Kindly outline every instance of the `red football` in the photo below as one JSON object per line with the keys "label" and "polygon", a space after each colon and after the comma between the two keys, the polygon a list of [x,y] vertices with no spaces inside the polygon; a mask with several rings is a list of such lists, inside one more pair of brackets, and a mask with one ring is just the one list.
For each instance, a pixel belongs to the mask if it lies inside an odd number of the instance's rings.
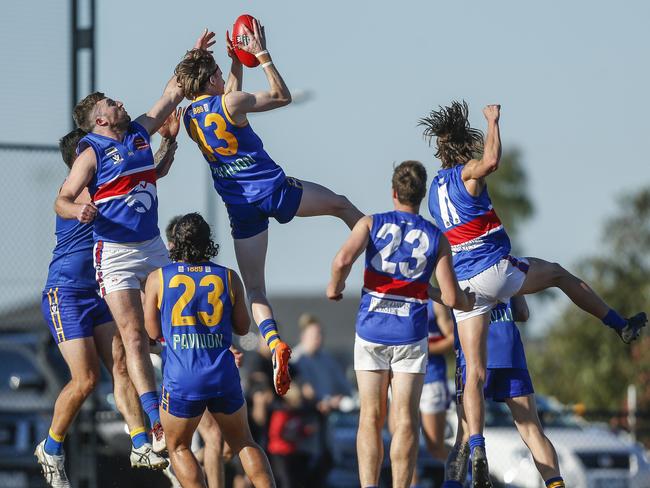
{"label": "red football", "polygon": [[238,44],[247,45],[249,41],[249,37],[246,33],[244,26],[245,26],[253,33],[253,23],[255,19],[251,15],[243,14],[236,19],[233,26],[232,35],[232,40],[236,55],[243,65],[253,68],[259,65],[259,60],[252,54],[237,47]]}

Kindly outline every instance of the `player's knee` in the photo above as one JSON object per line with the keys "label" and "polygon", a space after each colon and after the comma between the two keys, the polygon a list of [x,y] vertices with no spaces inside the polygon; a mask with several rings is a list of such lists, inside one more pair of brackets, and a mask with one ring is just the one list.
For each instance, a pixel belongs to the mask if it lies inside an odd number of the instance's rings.
{"label": "player's knee", "polygon": [[360,414],[359,423],[367,428],[380,428],[384,425],[385,415],[380,408],[367,408],[361,410]]}
{"label": "player's knee", "polygon": [[87,397],[93,392],[96,387],[98,383],[99,377],[99,373],[95,371],[89,370],[80,375],[76,376],[72,380],[76,390],[83,396]]}
{"label": "player's knee", "polygon": [[477,366],[466,370],[466,384],[471,385],[477,385],[482,388],[485,382],[486,378],[486,368],[481,365]]}
{"label": "player's knee", "polygon": [[346,212],[352,208],[353,206],[349,199],[343,195],[337,195],[332,199],[330,211],[333,215],[342,216]]}
{"label": "player's knee", "polygon": [[121,333],[125,349],[127,354],[132,351],[145,351],[148,347],[148,339],[144,331],[138,326],[134,324],[134,326],[126,327]]}

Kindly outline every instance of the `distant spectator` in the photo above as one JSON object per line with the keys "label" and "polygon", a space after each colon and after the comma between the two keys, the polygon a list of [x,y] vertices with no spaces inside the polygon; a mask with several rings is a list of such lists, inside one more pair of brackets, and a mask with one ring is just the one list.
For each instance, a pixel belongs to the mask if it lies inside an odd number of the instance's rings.
{"label": "distant spectator", "polygon": [[300,383],[294,379],[290,389],[285,396],[277,400],[274,404],[275,408],[270,415],[267,449],[275,477],[278,483],[279,488],[298,488],[315,486],[309,481],[309,455],[301,450],[301,444],[318,432],[319,426],[318,420],[313,414],[313,406],[310,412],[310,404],[305,401]]}
{"label": "distant spectator", "polygon": [[339,362],[329,353],[323,349],[323,335],[320,321],[314,315],[304,314],[299,319],[299,325],[301,332],[299,344],[293,348],[293,357],[292,361],[303,383],[309,383],[313,389],[319,410],[326,413],[333,409],[338,409],[341,399],[345,396],[350,396],[352,389]]}

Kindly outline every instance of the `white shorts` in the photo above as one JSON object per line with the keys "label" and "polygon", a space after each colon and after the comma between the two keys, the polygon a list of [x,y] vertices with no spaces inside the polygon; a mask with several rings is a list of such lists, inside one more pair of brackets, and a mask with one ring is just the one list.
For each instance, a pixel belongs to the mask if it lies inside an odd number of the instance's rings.
{"label": "white shorts", "polygon": [[[505,303],[520,290],[524,282],[526,274],[506,259],[502,259],[492,266],[480,273],[467,280],[459,280],[459,285],[462,290],[468,287],[476,296],[476,301],[473,310],[466,312],[455,310],[453,311],[457,322],[461,322],[470,318],[490,312],[495,305],[500,302]],[[528,264],[528,260],[524,258],[517,258],[521,263]]]}
{"label": "white shorts", "polygon": [[418,342],[412,344],[398,345],[386,345],[367,341],[356,335],[355,339],[354,354],[354,370],[389,370],[394,372],[424,374],[426,370],[428,358],[428,341],[426,337]]}
{"label": "white shorts", "polygon": [[445,411],[449,408],[450,402],[450,396],[446,381],[436,381],[423,384],[422,394],[419,407],[422,414],[434,414]]}
{"label": "white shorts", "polygon": [[130,289],[142,289],[149,273],[171,262],[168,251],[159,235],[151,240],[129,243],[118,243],[99,241],[94,245],[94,252],[96,276],[102,296],[115,291]]}

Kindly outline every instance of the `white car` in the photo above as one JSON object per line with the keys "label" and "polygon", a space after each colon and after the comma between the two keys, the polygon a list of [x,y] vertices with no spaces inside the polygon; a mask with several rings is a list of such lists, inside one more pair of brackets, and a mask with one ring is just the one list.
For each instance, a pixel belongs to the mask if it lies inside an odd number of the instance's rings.
{"label": "white car", "polygon": [[[576,488],[650,488],[650,463],[643,447],[626,436],[617,435],[604,427],[586,422],[571,414],[559,403],[538,395],[537,404],[545,433],[557,450],[562,475],[567,485]],[[535,466],[530,452],[524,444],[515,428],[506,404],[486,401],[486,424],[485,433],[487,454],[492,475],[496,486],[524,488],[544,488],[544,483]],[[449,418],[455,434],[455,412],[451,412]]]}

